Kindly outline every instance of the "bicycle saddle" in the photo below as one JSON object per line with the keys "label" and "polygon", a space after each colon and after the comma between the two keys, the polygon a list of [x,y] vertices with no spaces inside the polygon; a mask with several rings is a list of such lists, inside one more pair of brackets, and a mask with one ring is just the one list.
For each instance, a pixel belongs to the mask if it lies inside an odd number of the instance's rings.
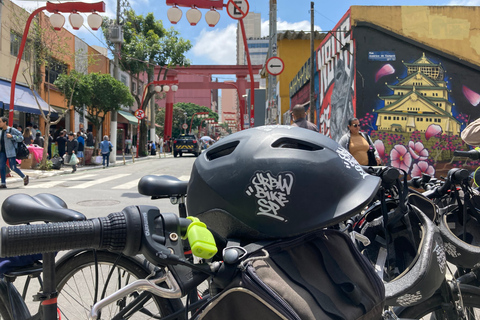
{"label": "bicycle saddle", "polygon": [[81,213],[68,208],[65,202],[60,198],[52,194],[43,193],[35,196],[31,196],[26,194],[15,194],[10,196],[3,202],[1,210],[4,221],[10,225],[23,224],[33,222],[38,222],[42,221],[47,222],[56,222],[79,221],[86,220],[86,216]]}
{"label": "bicycle saddle", "polygon": [[163,175],[159,176],[155,175],[148,175],[141,178],[138,184],[138,190],[140,194],[144,195],[151,196],[157,199],[160,198],[166,198],[183,196],[187,194],[187,189],[188,181],[182,181],[175,177],[167,175]]}

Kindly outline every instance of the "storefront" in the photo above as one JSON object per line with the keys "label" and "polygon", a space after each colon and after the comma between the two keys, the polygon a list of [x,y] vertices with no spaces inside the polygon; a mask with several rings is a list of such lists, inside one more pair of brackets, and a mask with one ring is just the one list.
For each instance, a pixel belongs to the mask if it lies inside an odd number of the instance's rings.
{"label": "storefront", "polygon": [[136,128],[138,124],[138,119],[134,115],[126,111],[120,110],[118,111],[117,126],[117,153],[122,153],[122,151],[128,154],[130,150],[129,150],[132,144],[133,137],[136,133]]}

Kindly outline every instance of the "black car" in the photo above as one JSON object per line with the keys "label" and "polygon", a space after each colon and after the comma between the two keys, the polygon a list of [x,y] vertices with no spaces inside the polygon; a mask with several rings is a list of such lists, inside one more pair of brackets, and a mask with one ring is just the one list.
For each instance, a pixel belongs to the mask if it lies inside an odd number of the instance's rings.
{"label": "black car", "polygon": [[201,143],[198,138],[194,135],[190,135],[182,134],[176,138],[173,142],[173,145],[174,157],[177,157],[178,155],[182,156],[182,154],[187,153],[193,153],[195,157],[199,157],[198,156],[201,152]]}

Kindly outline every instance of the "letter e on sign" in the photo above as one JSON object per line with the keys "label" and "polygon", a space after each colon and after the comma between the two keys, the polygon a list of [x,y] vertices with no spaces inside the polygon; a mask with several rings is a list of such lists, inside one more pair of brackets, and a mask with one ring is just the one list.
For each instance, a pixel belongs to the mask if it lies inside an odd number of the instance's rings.
{"label": "letter e on sign", "polygon": [[230,17],[237,20],[245,18],[248,13],[249,9],[249,5],[247,0],[229,0],[227,4],[227,12]]}
{"label": "letter e on sign", "polygon": [[272,57],[268,59],[266,65],[266,69],[268,73],[274,76],[276,76],[282,73],[284,69],[284,63],[282,59],[278,57]]}

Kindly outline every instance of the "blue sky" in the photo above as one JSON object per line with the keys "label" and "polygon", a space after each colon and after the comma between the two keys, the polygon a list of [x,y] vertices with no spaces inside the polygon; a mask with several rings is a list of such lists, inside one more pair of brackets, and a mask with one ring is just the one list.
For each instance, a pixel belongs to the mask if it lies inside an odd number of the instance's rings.
{"label": "blue sky", "polygon": [[[202,10],[202,18],[196,26],[189,26],[185,14],[188,8],[181,8],[183,12],[182,18],[177,25],[173,25],[168,21],[166,13],[169,7],[164,0],[129,0],[131,7],[139,14],[145,14],[153,12],[157,20],[162,20],[166,28],[175,27],[180,33],[181,37],[192,41],[193,47],[187,54],[192,64],[235,64],[236,36],[236,21],[229,17],[225,10],[221,11],[221,17],[219,23],[213,28],[208,26],[203,18],[206,10]],[[331,30],[352,5],[394,5],[425,5],[429,6],[442,5],[480,6],[480,0],[414,0],[366,1],[353,1],[341,0],[339,1],[315,1],[315,8],[314,21],[316,30]],[[277,0],[277,30],[310,30],[310,6],[311,0]],[[67,16],[66,28],[90,45],[106,46],[103,36],[102,31],[92,31],[85,22],[86,27],[74,32],[69,25]],[[262,27],[262,36],[268,35],[269,0],[250,0],[250,12],[261,13]],[[30,11],[44,5],[45,2],[37,1],[21,1],[15,0],[14,2]],[[113,18],[116,11],[116,0],[104,0],[107,10],[105,14]],[[88,2],[98,2],[96,1],[84,1]]]}

